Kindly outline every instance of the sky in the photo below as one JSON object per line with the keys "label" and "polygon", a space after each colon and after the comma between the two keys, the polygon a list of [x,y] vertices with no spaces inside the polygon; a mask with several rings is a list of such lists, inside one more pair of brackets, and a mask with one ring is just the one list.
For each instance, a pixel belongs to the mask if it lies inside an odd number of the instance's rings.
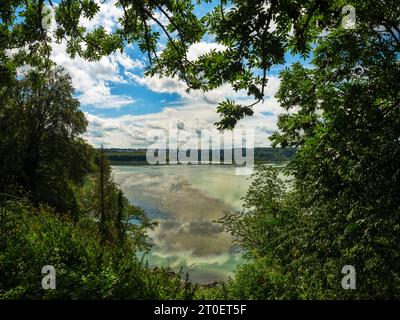
{"label": "sky", "polygon": [[[90,122],[85,137],[89,143],[96,147],[102,145],[107,148],[144,148],[149,145],[150,130],[159,129],[167,130],[172,120],[182,124],[183,130],[194,132],[199,129],[212,129],[214,123],[220,119],[215,110],[219,102],[229,98],[246,104],[254,101],[243,91],[235,92],[228,84],[206,93],[199,91],[186,92],[186,85],[178,79],[143,76],[146,58],[134,44],[128,45],[123,52],[116,52],[95,62],[90,62],[78,57],[71,59],[66,51],[66,43],[59,44],[53,43],[52,59],[59,65],[63,66],[70,75],[83,111]],[[254,115],[239,122],[236,128],[255,129],[255,147],[270,145],[268,138],[276,128],[277,115],[283,112],[274,96],[279,87],[278,71],[285,66],[277,66],[269,70],[265,101],[254,106]],[[118,19],[122,14],[122,9],[115,7],[116,0],[106,0],[102,5],[99,0],[100,10],[93,20],[81,19],[81,24],[89,30],[101,25],[108,31],[114,30],[118,25]],[[188,59],[195,59],[212,49],[223,50],[222,46],[209,39],[190,46]],[[214,4],[205,4],[197,9],[197,14],[203,14],[212,8]],[[297,58],[288,56],[286,66]],[[160,50],[164,40],[161,38]]]}

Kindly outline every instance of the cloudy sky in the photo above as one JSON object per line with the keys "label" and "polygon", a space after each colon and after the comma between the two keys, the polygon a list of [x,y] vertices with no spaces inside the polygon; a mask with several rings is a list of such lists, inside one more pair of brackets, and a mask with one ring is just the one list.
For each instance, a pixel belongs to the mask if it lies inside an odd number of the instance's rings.
{"label": "cloudy sky", "polygon": [[[226,98],[230,98],[242,102],[251,102],[245,92],[236,92],[226,85],[210,92],[192,91],[187,94],[185,84],[176,79],[143,76],[145,57],[134,44],[125,48],[124,52],[117,52],[96,62],[89,62],[77,57],[73,60],[67,55],[65,43],[53,44],[53,57],[54,61],[65,68],[71,76],[81,107],[89,121],[88,131],[86,135],[88,142],[95,146],[100,146],[122,148],[141,148],[149,144],[146,140],[149,130],[161,128],[167,130],[169,122],[174,120],[184,124],[184,129],[192,133],[197,129],[207,129],[212,127],[219,117],[215,110],[218,103]],[[276,66],[270,71],[265,101],[254,108],[254,116],[240,121],[238,128],[255,129],[255,146],[269,146],[268,137],[276,128],[277,115],[283,111],[273,97],[279,86],[278,72],[283,66]],[[122,10],[114,6],[117,0],[106,0],[103,5],[99,2],[101,10],[92,21],[82,19],[80,23],[88,29],[101,25],[109,32],[118,27],[118,19],[122,14]],[[222,46],[209,40],[194,44],[189,51],[188,59],[194,59],[212,49],[222,50]],[[198,14],[202,14],[213,7],[211,3],[198,8]],[[296,58],[287,56],[288,64],[292,63]]]}

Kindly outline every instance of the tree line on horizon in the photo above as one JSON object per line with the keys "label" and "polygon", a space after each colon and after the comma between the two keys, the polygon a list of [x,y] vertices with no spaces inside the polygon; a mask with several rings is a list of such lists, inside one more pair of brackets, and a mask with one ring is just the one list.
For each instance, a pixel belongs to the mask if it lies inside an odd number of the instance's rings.
{"label": "tree line on horizon", "polygon": [[[147,149],[130,149],[108,148],[104,148],[104,151],[111,165],[137,165],[141,164],[143,165],[148,164],[147,153]],[[252,150],[242,148],[242,154],[245,155],[254,152],[254,162],[263,162],[278,163],[287,162],[294,158],[296,150],[295,148],[283,148],[261,147],[257,147]],[[224,148],[223,150],[218,150],[220,163],[224,162],[226,152]],[[198,150],[196,151],[199,164],[202,157],[203,150]],[[160,150],[166,154],[166,162],[169,163],[169,149],[165,150]],[[208,154],[211,164],[211,159],[213,159],[213,150],[210,149]],[[232,153],[229,159],[232,160]],[[233,152],[233,149],[229,150]],[[156,153],[160,151],[157,150]]]}

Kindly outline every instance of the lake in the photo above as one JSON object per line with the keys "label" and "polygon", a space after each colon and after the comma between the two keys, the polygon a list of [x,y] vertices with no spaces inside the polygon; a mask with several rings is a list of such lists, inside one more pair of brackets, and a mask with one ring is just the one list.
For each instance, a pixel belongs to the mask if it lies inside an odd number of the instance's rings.
{"label": "lake", "polygon": [[235,167],[220,165],[166,165],[162,166],[112,166],[115,181],[121,188],[131,203],[140,207],[146,211],[149,217],[159,222],[158,226],[149,234],[153,242],[153,247],[151,251],[146,257],[150,266],[172,266],[177,272],[182,266],[184,271],[189,271],[190,281],[202,284],[216,281],[225,280],[231,275],[234,268],[241,260],[237,247],[234,246],[230,235],[220,231],[219,226],[213,221],[222,217],[225,211],[234,210],[240,210],[242,203],[241,199],[245,194],[250,184],[249,176],[235,175]]}

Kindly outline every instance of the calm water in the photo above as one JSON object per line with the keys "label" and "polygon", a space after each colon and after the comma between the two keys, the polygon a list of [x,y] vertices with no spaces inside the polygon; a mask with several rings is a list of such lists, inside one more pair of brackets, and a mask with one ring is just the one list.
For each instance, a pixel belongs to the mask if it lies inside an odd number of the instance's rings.
{"label": "calm water", "polygon": [[241,176],[235,175],[235,168],[230,166],[208,165],[197,166],[169,165],[167,166],[113,166],[114,180],[118,183],[129,200],[144,209],[151,218],[159,222],[158,227],[150,233],[153,243],[153,248],[147,258],[150,265],[170,265],[178,270],[182,267],[189,272],[191,281],[201,283],[207,283],[218,280],[225,280],[240,261],[240,257],[228,234],[221,232],[213,221],[222,217],[224,212],[230,210],[239,210],[242,204],[241,197],[245,195],[250,183],[248,176]]}

